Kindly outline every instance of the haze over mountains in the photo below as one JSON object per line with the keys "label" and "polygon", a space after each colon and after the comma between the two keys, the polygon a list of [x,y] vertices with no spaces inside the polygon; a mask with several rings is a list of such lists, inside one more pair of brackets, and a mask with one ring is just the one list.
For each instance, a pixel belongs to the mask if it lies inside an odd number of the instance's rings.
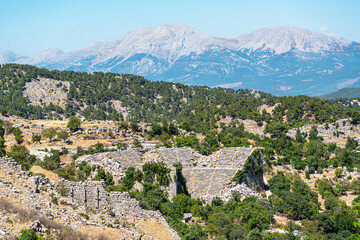
{"label": "haze over mountains", "polygon": [[209,36],[194,29],[183,25],[173,24],[166,24],[159,27],[148,28],[130,32],[113,41],[105,42],[96,42],[83,49],[65,54],[59,49],[49,49],[32,58],[27,58],[8,51],[0,53],[0,63],[13,62],[29,64],[50,69],[85,71],[90,72],[97,71],[127,73],[142,75],[151,80],[159,80],[179,82],[186,84],[258,89],[279,95],[296,95],[300,94],[313,95],[323,94],[346,87],[360,87],[360,43],[343,39],[339,37],[322,34],[311,30],[290,26],[276,27],[268,29],[260,29],[233,39]]}

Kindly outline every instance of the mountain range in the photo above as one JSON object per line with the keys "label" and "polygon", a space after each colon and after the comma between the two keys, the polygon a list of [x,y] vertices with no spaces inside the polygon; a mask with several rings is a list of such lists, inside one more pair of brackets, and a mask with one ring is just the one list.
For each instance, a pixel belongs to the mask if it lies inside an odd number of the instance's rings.
{"label": "mountain range", "polygon": [[142,29],[127,33],[118,39],[107,42],[95,42],[84,48],[73,52],[65,53],[59,49],[48,49],[33,58],[21,56],[10,51],[0,52],[0,63],[14,62],[52,69],[82,71],[90,72],[99,71],[137,74],[152,80],[172,81],[192,85],[202,85],[235,88],[250,88],[269,92],[278,95],[295,95],[304,94],[313,96],[327,93],[346,87],[360,87],[360,44],[337,36],[332,36],[299,27],[287,26],[260,29],[251,33],[244,34],[236,38],[222,38],[210,36],[189,27],[177,24],[166,24],[161,26]]}

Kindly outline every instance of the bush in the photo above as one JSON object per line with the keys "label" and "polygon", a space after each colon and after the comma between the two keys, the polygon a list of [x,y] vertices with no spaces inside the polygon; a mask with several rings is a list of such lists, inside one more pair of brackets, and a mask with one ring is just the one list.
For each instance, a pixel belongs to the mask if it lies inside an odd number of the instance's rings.
{"label": "bush", "polygon": [[12,146],[11,150],[7,155],[12,158],[19,164],[21,165],[23,170],[29,170],[36,160],[36,158],[34,155],[30,155],[30,153],[28,149],[25,146],[21,145],[15,145],[13,146]]}
{"label": "bush", "polygon": [[283,172],[278,172],[277,175],[276,175],[269,180],[270,190],[272,193],[276,194],[281,191],[289,191],[290,189],[290,183],[289,179],[285,176]]}
{"label": "bush", "polygon": [[78,214],[87,220],[91,219],[90,218],[87,214],[83,213]]}
{"label": "bush", "polygon": [[15,240],[37,240],[39,239],[34,230],[32,229],[24,229],[20,231],[22,232],[21,233],[20,237],[15,237]]}
{"label": "bush", "polygon": [[74,116],[73,116],[69,118],[69,123],[68,121],[67,127],[73,132],[74,132],[80,128],[81,123],[79,118]]}
{"label": "bush", "polygon": [[36,143],[34,142],[36,142],[40,143],[41,141],[41,135],[39,134],[33,134],[32,137],[32,142]]}
{"label": "bush", "polygon": [[63,140],[65,143],[66,139],[70,138],[69,137],[69,133],[65,130],[63,130],[57,133],[57,135],[58,139]]}
{"label": "bush", "polygon": [[55,128],[46,128],[48,129],[44,129],[41,134],[45,137],[49,138],[50,143],[51,141],[57,134],[57,132]]}
{"label": "bush", "polygon": [[19,144],[22,143],[23,139],[22,132],[19,128],[14,128],[13,133],[15,137],[15,141]]}

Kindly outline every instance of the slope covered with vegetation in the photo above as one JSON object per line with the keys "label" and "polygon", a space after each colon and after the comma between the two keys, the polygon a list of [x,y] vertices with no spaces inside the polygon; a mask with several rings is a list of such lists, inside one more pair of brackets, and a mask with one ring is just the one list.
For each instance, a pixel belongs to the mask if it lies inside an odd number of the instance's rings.
{"label": "slope covered with vegetation", "polygon": [[[5,64],[0,67],[0,107],[3,111],[33,119],[67,117],[79,114],[88,119],[98,119],[102,120],[123,119],[124,117],[121,111],[117,111],[112,102],[116,101],[129,112],[126,120],[132,120],[148,122],[154,122],[177,120],[190,130],[204,133],[215,127],[217,121],[228,116],[239,119],[253,119],[260,124],[264,121],[281,121],[286,120],[291,126],[296,126],[311,122],[318,122],[333,121],[351,116],[351,112],[340,106],[333,104],[329,101],[306,96],[288,97],[281,97],[277,98],[263,92],[239,89],[239,90],[216,88],[211,88],[203,86],[189,86],[176,83],[164,82],[151,82],[140,76],[95,72],[93,74],[69,71],[61,71],[41,69],[29,65]],[[23,93],[26,83],[41,77],[70,82],[70,87],[63,90],[68,93],[65,108],[53,104],[38,106],[31,105],[29,100]],[[273,106],[278,103],[273,115],[257,111],[258,107],[264,104]]]}
{"label": "slope covered with vegetation", "polygon": [[360,88],[343,88],[339,90],[338,91],[323,95],[317,97],[327,99],[347,98],[360,98]]}
{"label": "slope covered with vegetation", "polygon": [[[341,148],[334,143],[325,143],[319,135],[317,124],[334,122],[339,119],[352,117],[348,124],[355,129],[360,122],[360,113],[351,110],[327,100],[305,96],[289,97],[275,97],[265,93],[248,90],[236,90],[183,85],[166,82],[151,82],[140,76],[105,73],[95,73],[91,74],[69,71],[50,71],[26,65],[7,64],[0,67],[0,109],[2,115],[18,115],[29,119],[70,117],[66,130],[57,133],[57,138],[63,149],[50,151],[51,155],[39,163],[29,152],[25,145],[32,143],[23,141],[24,126],[13,128],[8,121],[0,122],[0,156],[9,155],[27,170],[34,164],[38,164],[48,171],[53,171],[61,177],[73,181],[82,181],[90,178],[95,169],[85,163],[77,164],[61,164],[61,158],[68,154],[66,139],[69,135],[62,137],[59,133],[71,134],[75,142],[82,121],[70,116],[81,115],[87,119],[116,120],[123,120],[123,113],[117,110],[112,102],[117,101],[128,111],[127,122],[115,121],[115,125],[134,138],[134,147],[142,147],[138,138],[161,141],[165,147],[192,147],[207,156],[223,147],[233,147],[254,145],[262,147],[264,162],[263,170],[268,176],[268,183],[271,195],[263,194],[263,198],[250,197],[244,198],[235,192],[231,200],[225,203],[217,197],[210,206],[197,199],[190,198],[185,179],[182,193],[170,200],[163,189],[169,184],[169,170],[160,164],[145,164],[142,169],[128,168],[122,181],[116,185],[111,174],[102,169],[98,170],[92,180],[104,180],[108,191],[126,191],[146,209],[161,211],[169,223],[183,239],[302,239],[359,239],[360,199],[356,198],[350,206],[341,200],[342,196],[359,193],[360,180],[355,178],[353,172],[355,168],[360,168],[360,157],[358,140],[348,137],[345,148]],[[31,105],[29,98],[24,96],[24,89],[27,83],[39,78],[45,78],[70,82],[70,87],[63,90],[68,94],[64,108],[53,104],[37,106]],[[255,134],[245,131],[241,119],[251,119],[264,126],[264,135]],[[83,149],[80,146],[72,157],[76,159],[82,155],[111,151],[98,142],[93,148]],[[288,218],[285,234],[273,233],[267,231],[276,223],[275,214]],[[40,144],[41,136],[51,139],[55,137],[57,129],[46,128],[40,133],[33,132],[32,142]],[[288,130],[309,123],[314,124],[308,134],[298,129],[293,139],[286,135]],[[187,224],[181,222],[184,213],[191,213],[199,223]],[[335,168],[335,177],[315,180],[316,176],[327,173]],[[12,147],[5,149],[12,133],[14,141]],[[182,178],[181,166],[176,166],[178,179]],[[264,105],[272,109],[271,113],[264,110],[260,111]],[[136,181],[143,186],[141,190],[134,188]],[[301,234],[297,236],[293,232],[297,229],[301,230]],[[148,122],[140,128],[137,122]],[[205,135],[200,137],[193,132],[201,132]],[[315,181],[314,186],[310,187],[309,180]],[[231,121],[219,123],[228,117]],[[179,124],[173,124],[171,120],[177,120]],[[122,149],[122,141],[117,148]],[[291,168],[294,172],[284,172]],[[241,178],[241,171],[236,177]]]}

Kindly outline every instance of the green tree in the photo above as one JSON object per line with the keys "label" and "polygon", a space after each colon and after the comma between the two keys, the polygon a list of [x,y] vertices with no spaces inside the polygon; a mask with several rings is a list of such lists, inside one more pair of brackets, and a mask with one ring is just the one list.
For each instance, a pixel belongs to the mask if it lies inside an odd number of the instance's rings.
{"label": "green tree", "polygon": [[4,138],[0,136],[0,157],[2,157],[6,155],[6,147]]}
{"label": "green tree", "polygon": [[262,240],[263,238],[261,233],[259,229],[258,228],[254,228],[254,229],[250,231],[248,235],[246,236],[246,240]]}
{"label": "green tree", "polygon": [[138,139],[134,139],[134,144],[133,142],[134,148],[143,148],[143,147],[139,140]]}
{"label": "green tree", "polygon": [[309,140],[317,140],[318,138],[317,134],[318,134],[317,128],[314,124],[311,128],[309,135]]}
{"label": "green tree", "polygon": [[356,111],[353,111],[351,115],[351,124],[352,124],[356,125],[360,123],[360,112]]}
{"label": "green tree", "polygon": [[264,133],[268,133],[275,137],[275,138],[279,138],[285,136],[286,131],[290,128],[289,127],[287,124],[280,122],[273,122],[275,121],[271,122],[265,126]]}
{"label": "green tree", "polygon": [[276,175],[269,180],[270,191],[275,194],[276,194],[281,191],[289,191],[290,189],[290,183],[289,179],[285,176],[283,172],[278,172],[277,175]]}
{"label": "green tree", "polygon": [[3,127],[5,130],[5,134],[7,135],[12,133],[13,129],[13,124],[9,121],[4,121],[3,123]]}
{"label": "green tree", "polygon": [[24,146],[22,145],[13,145],[10,152],[9,151],[7,155],[12,158],[19,164],[22,166],[23,170],[29,170],[33,164],[36,160],[36,157],[30,154],[29,150]]}
{"label": "green tree", "polygon": [[72,132],[74,132],[80,128],[81,124],[80,118],[73,116],[72,115],[69,119],[67,126]]}
{"label": "green tree", "polygon": [[359,194],[360,192],[360,179],[356,179],[352,181],[350,185],[350,190],[354,192],[352,193]]}
{"label": "green tree", "polygon": [[340,178],[342,174],[342,169],[341,168],[337,168],[335,171],[335,176],[338,178]]}
{"label": "green tree", "polygon": [[[135,168],[133,167],[129,167],[125,172],[125,176],[122,181],[121,185],[123,185],[125,189],[125,191],[127,191],[131,190],[136,181],[135,176]],[[139,174],[138,172],[137,174]]]}
{"label": "green tree", "polygon": [[41,135],[39,134],[33,134],[32,137],[32,142],[36,143],[35,142],[41,143]]}
{"label": "green tree", "polygon": [[32,229],[23,229],[22,231],[21,229],[21,233],[20,237],[15,237],[15,240],[36,240],[40,239],[36,234],[34,230]]}
{"label": "green tree", "polygon": [[0,112],[2,115],[6,115],[7,114],[7,110],[3,108],[2,109],[1,107]]}
{"label": "green tree", "polygon": [[69,133],[65,130],[63,130],[57,133],[57,135],[58,139],[63,140],[64,140],[64,143],[69,137]]}
{"label": "green tree", "polygon": [[138,132],[139,130],[139,126],[136,121],[132,121],[130,124],[130,128],[131,128],[133,132]]}
{"label": "green tree", "polygon": [[295,137],[296,141],[300,143],[304,143],[306,141],[302,135],[299,128],[297,128]]}
{"label": "green tree", "polygon": [[332,184],[326,180],[317,180],[316,183],[318,186],[319,194],[324,197],[326,198],[331,197],[338,197],[340,194],[338,190],[332,186]]}
{"label": "green tree", "polygon": [[15,137],[15,141],[19,144],[22,143],[23,140],[22,131],[17,127],[18,128],[14,128],[13,133]]}
{"label": "green tree", "polygon": [[178,135],[178,131],[179,132],[177,127],[172,123],[170,123],[168,130],[169,134],[172,135]]}
{"label": "green tree", "polygon": [[50,143],[51,141],[57,134],[57,130],[54,128],[46,128],[48,129],[44,129],[41,134],[43,134],[41,135],[47,138],[49,138]]}
{"label": "green tree", "polygon": [[189,233],[187,233],[184,237],[185,240],[204,240],[208,239],[208,234],[206,230],[198,224],[196,222],[195,224],[191,224],[189,227]]}
{"label": "green tree", "polygon": [[349,137],[348,136],[346,145],[345,147],[349,149],[353,150],[357,148],[359,144],[358,141],[353,138]]}

